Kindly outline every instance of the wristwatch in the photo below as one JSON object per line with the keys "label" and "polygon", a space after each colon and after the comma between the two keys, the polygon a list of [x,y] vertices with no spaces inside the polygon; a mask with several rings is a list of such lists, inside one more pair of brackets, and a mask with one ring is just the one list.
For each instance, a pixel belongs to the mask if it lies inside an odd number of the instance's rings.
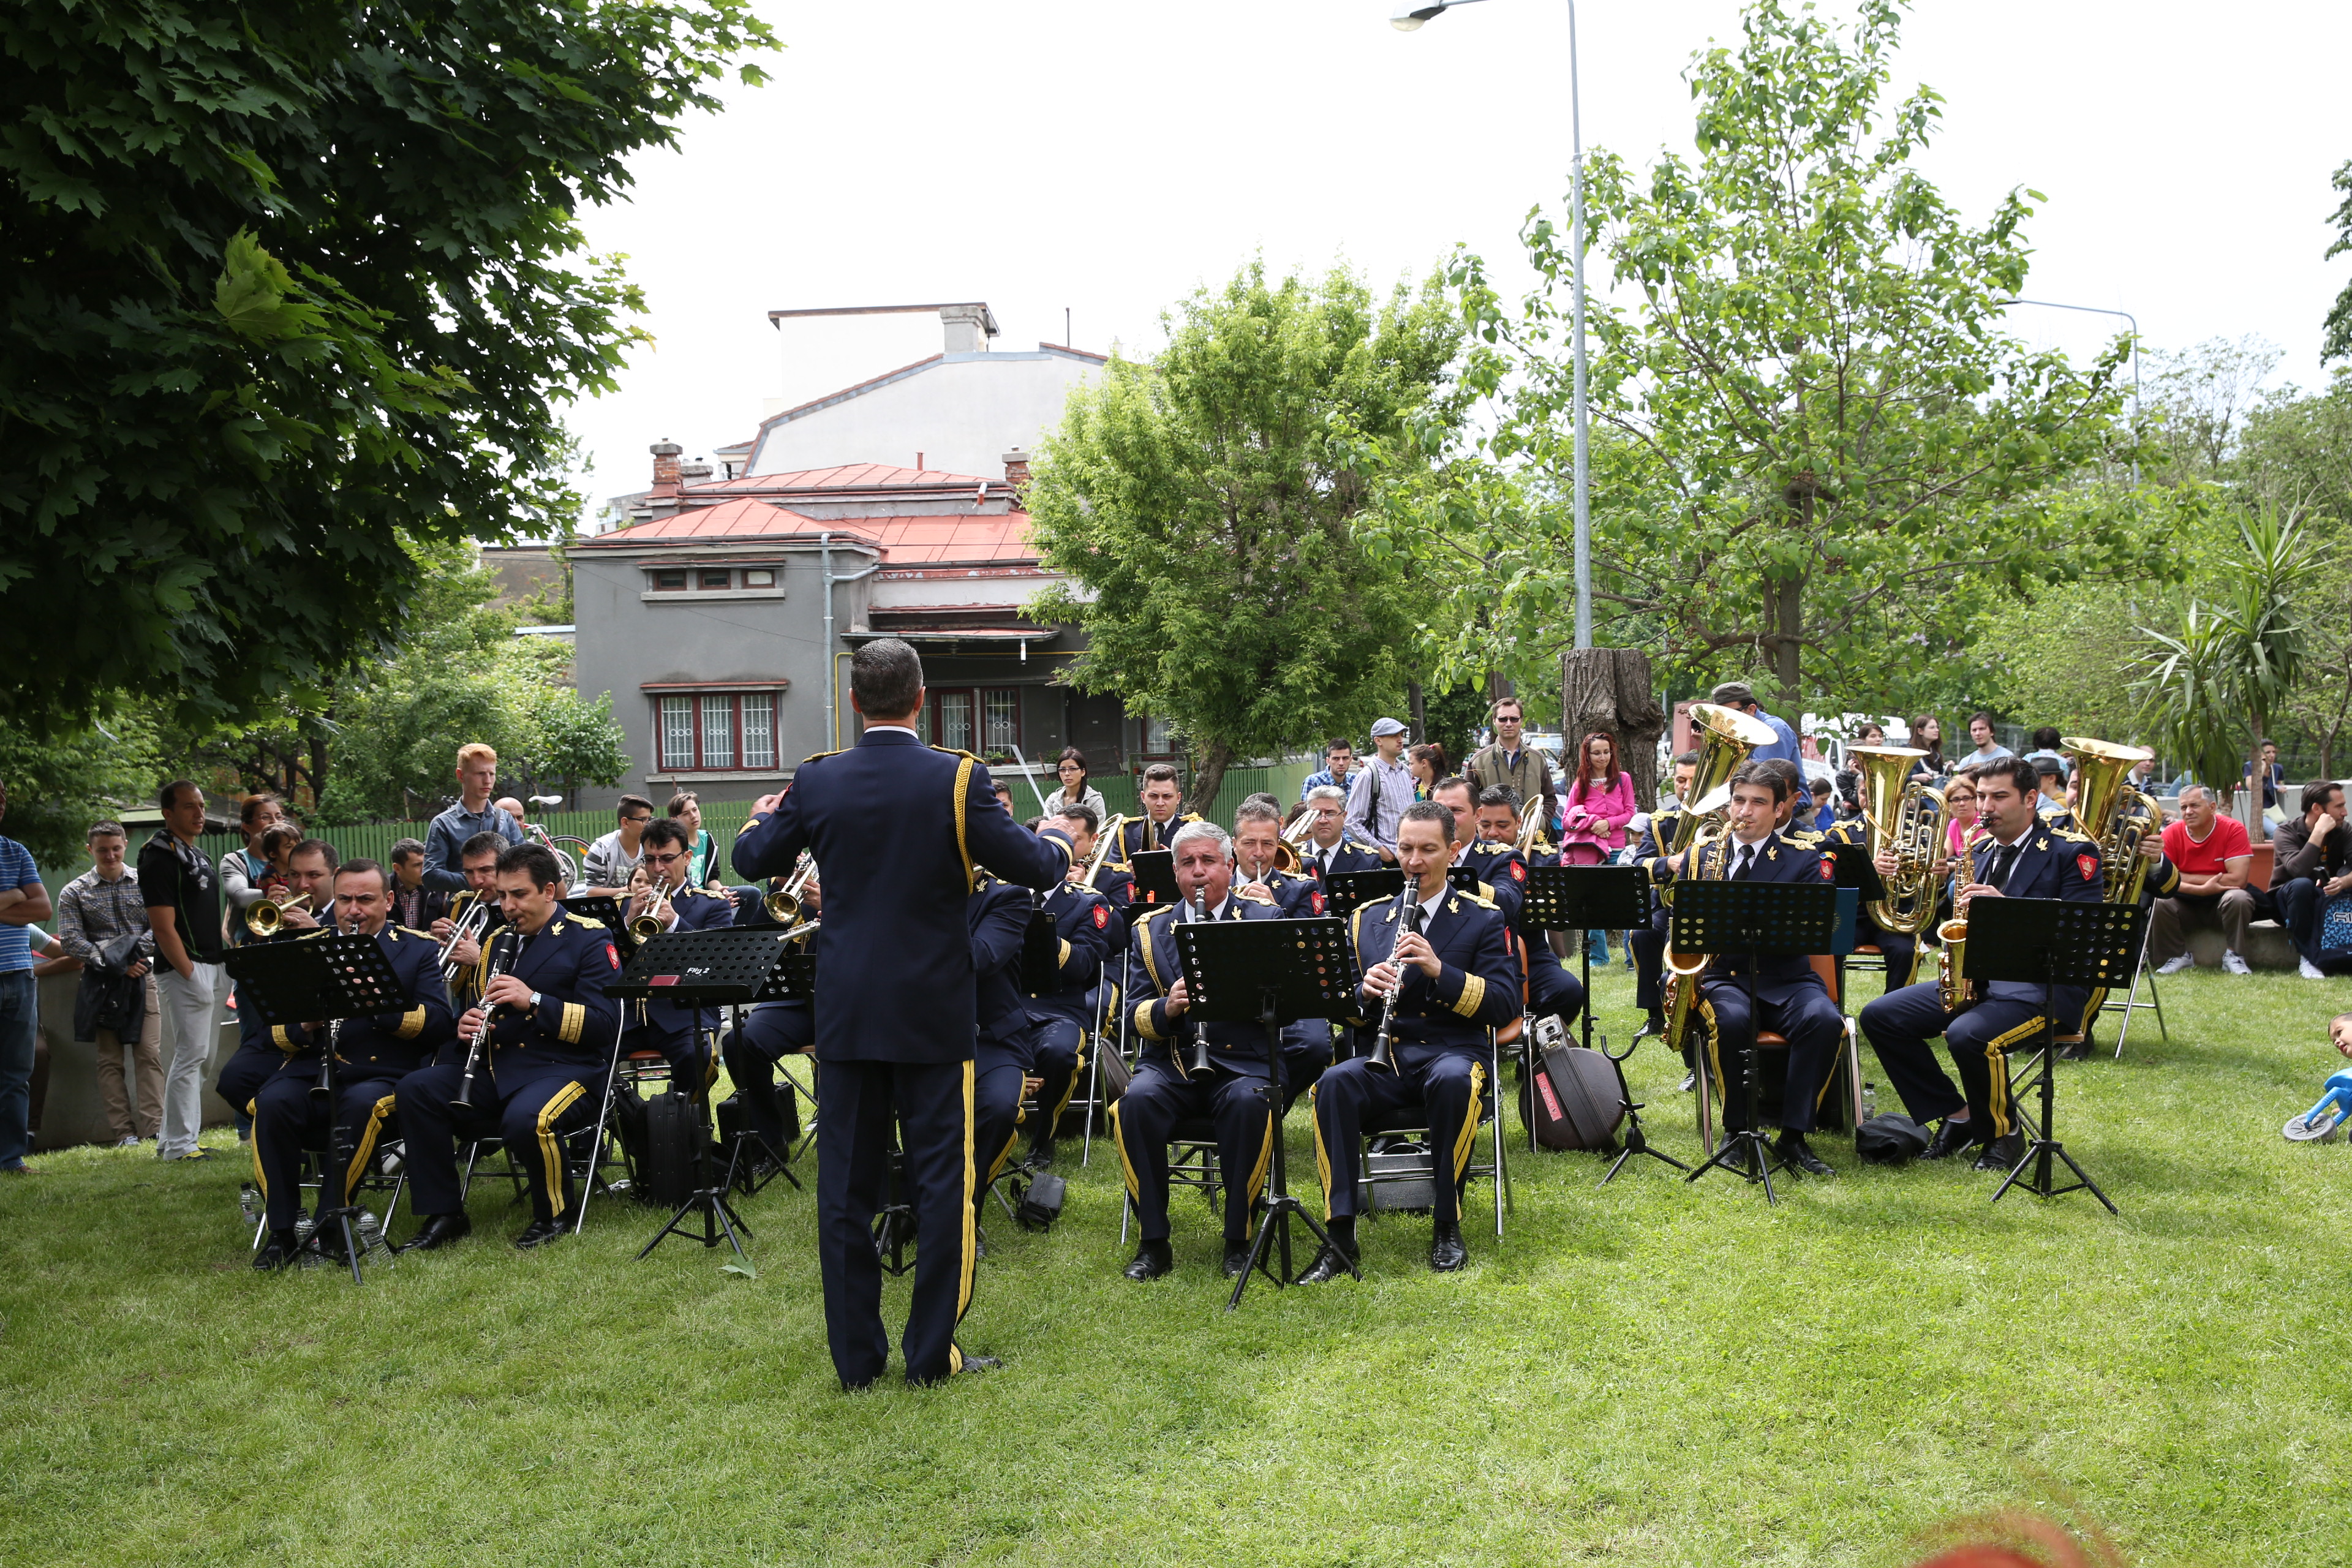
{"label": "wristwatch", "polygon": [[541,994],[534,990],[530,995],[530,1005],[532,1011],[537,1011],[541,1004]]}

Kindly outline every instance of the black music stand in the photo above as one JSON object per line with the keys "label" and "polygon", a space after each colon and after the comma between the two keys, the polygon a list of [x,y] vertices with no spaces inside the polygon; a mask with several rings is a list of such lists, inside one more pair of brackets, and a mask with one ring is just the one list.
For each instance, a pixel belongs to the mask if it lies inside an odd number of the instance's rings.
{"label": "black music stand", "polygon": [[[1308,919],[1184,922],[1176,929],[1178,957],[1189,994],[1188,1019],[1207,1022],[1257,1022],[1265,1032],[1268,1068],[1267,1109],[1272,1126],[1272,1163],[1265,1212],[1247,1264],[1238,1276],[1226,1310],[1237,1309],[1254,1270],[1263,1268],[1280,1289],[1293,1282],[1288,1220],[1296,1215],[1325,1247],[1332,1246],[1328,1231],[1287,1191],[1283,1116],[1286,1095],[1280,1038],[1282,1025],[1308,1017],[1343,1019],[1350,1015],[1358,977],[1343,920],[1327,916]],[[1279,1273],[1274,1268],[1268,1247],[1279,1232]],[[1350,1272],[1360,1280],[1360,1269],[1350,1260]]]}
{"label": "black music stand", "polygon": [[1182,896],[1175,879],[1173,851],[1163,849],[1138,851],[1130,859],[1129,868],[1134,883],[1133,901],[1156,906],[1182,902]]}
{"label": "black music stand", "polygon": [[1712,1169],[1735,1170],[1749,1183],[1762,1184],[1769,1203],[1778,1202],[1770,1183],[1771,1154],[1758,1123],[1757,1037],[1762,1030],[1755,994],[1760,956],[1827,953],[1832,942],[1838,913],[1837,889],[1827,880],[1797,883],[1677,879],[1675,883],[1670,949],[1682,953],[1739,953],[1748,959],[1744,978],[1750,1026],[1741,1067],[1746,1128],[1727,1132],[1720,1145],[1685,1180],[1694,1182]]}
{"label": "black music stand", "polygon": [[[605,987],[606,995],[625,999],[658,999],[695,1009],[707,1005],[729,1005],[740,1027],[740,1005],[761,997],[786,944],[782,930],[727,927],[698,931],[677,931],[656,934],[641,944],[620,978]],[[738,1143],[723,1177],[714,1182],[709,1163],[711,1121],[707,1074],[690,1090],[699,1116],[696,1142],[698,1187],[636,1256],[641,1261],[671,1234],[689,1236],[686,1217],[694,1212],[702,1215],[702,1244],[709,1249],[726,1240],[740,1258],[746,1256],[737,1231],[752,1234],[726,1199],[734,1183]]]}
{"label": "black music stand", "polygon": [[330,1260],[327,1244],[331,1222],[355,1284],[363,1282],[353,1216],[360,1212],[343,1194],[341,1184],[347,1164],[336,1108],[340,1087],[333,1025],[344,1018],[405,1010],[415,1000],[373,936],[338,931],[296,942],[249,944],[231,949],[224,959],[227,973],[237,984],[240,1006],[255,1005],[272,1025],[296,1025],[324,1020],[330,1024],[329,1038],[320,1043],[320,1074],[310,1092],[326,1102],[328,1126],[326,1156],[311,1231],[296,1250]]}
{"label": "black music stand", "polygon": [[1360,906],[1396,898],[1404,889],[1404,874],[1400,868],[1387,867],[1368,870],[1332,873],[1324,879],[1328,913],[1345,919]]}
{"label": "black music stand", "polygon": [[[1544,931],[1636,930],[1648,926],[1651,880],[1647,868],[1636,866],[1549,866],[1530,868],[1522,909],[1528,921]],[[1649,1154],[1687,1173],[1690,1166],[1650,1144],[1639,1118],[1643,1104],[1633,1100],[1622,1064],[1639,1045],[1636,1035],[1622,1054],[1609,1052],[1605,1034],[1600,1048],[1615,1071],[1628,1122],[1624,1144],[1602,1179],[1604,1187],[1635,1154]],[[1582,1028],[1584,1048],[1593,1048],[1593,1003],[1590,983],[1590,942],[1580,943],[1580,970],[1585,991]],[[1530,1073],[1541,1068],[1531,1039],[1528,1047]],[[1536,1146],[1533,1124],[1528,1129],[1530,1151]]]}
{"label": "black music stand", "polygon": [[618,955],[625,964],[634,954],[640,943],[629,929],[619,899],[611,894],[596,893],[567,898],[561,901],[566,913],[605,928],[614,939]]}
{"label": "black music stand", "polygon": [[[2125,984],[2137,964],[2147,917],[2138,906],[2005,897],[1971,899],[1963,977],[1970,981],[2039,984],[2042,988],[2042,1027],[2037,1049],[2041,1114],[2036,1134],[1994,1194],[1995,1203],[2014,1185],[2047,1200],[2075,1190],[2089,1190],[2113,1215],[2120,1212],[2053,1135],[2056,1026],[2053,994],[2060,984],[2093,988]],[[2077,1180],[2067,1186],[2053,1186],[2053,1159],[2063,1161]],[[2029,1165],[2035,1167],[2033,1177],[2020,1181]]]}

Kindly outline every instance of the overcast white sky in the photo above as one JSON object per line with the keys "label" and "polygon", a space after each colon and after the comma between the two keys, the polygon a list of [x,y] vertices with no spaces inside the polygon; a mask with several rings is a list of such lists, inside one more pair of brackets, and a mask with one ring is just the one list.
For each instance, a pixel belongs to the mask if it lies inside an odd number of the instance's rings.
{"label": "overcast white sky", "polygon": [[[1568,16],[1560,0],[1490,0],[1445,14],[1412,35],[1388,26],[1389,0],[1018,0],[816,5],[772,0],[762,7],[786,45],[762,89],[729,89],[729,111],[688,124],[679,151],[640,157],[635,201],[585,215],[594,247],[629,255],[657,346],[639,350],[615,394],[573,408],[599,497],[644,487],[653,440],[674,437],[692,456],[751,435],[765,397],[811,395],[938,350],[937,323],[904,320],[785,363],[767,310],[975,299],[992,304],[1008,349],[1063,339],[1066,309],[1078,347],[1150,352],[1166,305],[1261,251],[1274,268],[1349,262],[1381,284],[1425,270],[1459,241],[1480,252],[1512,295],[1529,279],[1514,237],[1530,205],[1563,205],[1569,161]],[[2352,154],[2339,71],[2352,53],[2352,5],[2276,0],[2236,9],[2158,0],[1918,0],[1895,87],[1926,81],[1948,101],[1927,170],[1962,211],[1979,217],[2012,184],[2042,191],[2029,297],[2131,310],[2153,347],[2255,333],[2286,351],[2278,376],[2317,384],[2320,323],[2352,260],[2326,261],[2331,170]],[[1580,11],[1584,137],[1642,163],[1662,146],[1687,147],[1691,100],[1681,73],[1692,50],[1738,37],[1733,0],[1587,0]],[[2018,313],[2021,331],[2084,354],[2120,322],[2048,310]],[[842,456],[911,463],[914,453]]]}

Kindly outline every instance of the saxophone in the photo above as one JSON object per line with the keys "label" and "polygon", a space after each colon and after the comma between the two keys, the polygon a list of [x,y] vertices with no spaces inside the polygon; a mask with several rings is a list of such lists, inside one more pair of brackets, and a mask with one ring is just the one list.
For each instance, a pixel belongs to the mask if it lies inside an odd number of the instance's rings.
{"label": "saxophone", "polygon": [[[1665,1040],[1672,1048],[1681,1049],[1685,1032],[1698,996],[1699,978],[1715,955],[1707,953],[1684,953],[1670,948],[1665,954],[1669,989]],[[1716,857],[1717,863],[1711,877],[1706,869],[1707,851],[1718,846],[1729,832],[1727,821],[1717,820],[1704,824],[1691,839],[1689,863],[1693,879],[1724,879],[1730,858],[1727,854]]]}
{"label": "saxophone", "polygon": [[1968,923],[1965,918],[1956,918],[1941,923],[1937,930],[1937,940],[1940,944],[1937,961],[1937,993],[1939,1004],[1947,1013],[1958,1014],[1975,1001],[1970,984],[1963,978],[1965,949]]}

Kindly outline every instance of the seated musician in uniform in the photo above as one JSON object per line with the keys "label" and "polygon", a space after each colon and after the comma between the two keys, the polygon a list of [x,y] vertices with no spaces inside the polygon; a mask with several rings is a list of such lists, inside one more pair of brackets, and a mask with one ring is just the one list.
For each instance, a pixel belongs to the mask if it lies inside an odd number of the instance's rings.
{"label": "seated musician in uniform", "polygon": [[1346,832],[1346,791],[1329,784],[1310,788],[1305,798],[1305,808],[1312,814],[1313,823],[1306,840],[1299,847],[1302,873],[1320,882],[1332,874],[1378,869],[1386,864],[1378,847]]}
{"label": "seated musician in uniform", "polygon": [[1670,914],[1657,894],[1654,865],[1674,841],[1687,809],[1687,796],[1700,757],[1694,750],[1676,756],[1672,763],[1672,802],[1662,800],[1631,846],[1627,862],[1651,873],[1650,919],[1646,927],[1627,932],[1627,943],[1633,955],[1636,978],[1636,1004],[1646,1020],[1635,1036],[1663,1037],[1666,1028],[1663,963],[1670,928]]}
{"label": "seated musician in uniform", "polygon": [[1571,1027],[1586,1004],[1582,984],[1551,948],[1546,932],[1538,930],[1522,936],[1521,927],[1528,865],[1517,847],[1516,837],[1501,841],[1487,838],[1480,830],[1472,784],[1458,776],[1440,780],[1432,797],[1448,807],[1454,820],[1454,867],[1471,868],[1479,880],[1478,893],[1496,904],[1504,916],[1527,979],[1527,1011],[1538,1017],[1551,1016],[1564,1031]]}
{"label": "seated musician in uniform", "polygon": [[1450,887],[1446,872],[1454,856],[1454,813],[1431,800],[1406,806],[1397,826],[1397,854],[1408,883],[1404,895],[1357,908],[1349,923],[1357,963],[1363,975],[1358,994],[1359,1027],[1372,1028],[1387,1013],[1391,1061],[1377,1067],[1368,1053],[1334,1065],[1314,1089],[1314,1133],[1331,1241],[1301,1276],[1300,1283],[1321,1283],[1345,1274],[1359,1254],[1353,1225],[1360,1207],[1359,1163],[1361,1135],[1367,1123],[1419,1107],[1434,1149],[1431,1268],[1444,1272],[1465,1268],[1468,1256],[1458,1222],[1461,1190],[1476,1137],[1490,1058],[1490,1032],[1520,1016],[1518,965],[1511,951],[1507,920],[1493,902]]}
{"label": "seated musician in uniform", "polygon": [[[1773,1150],[1789,1167],[1822,1177],[1836,1173],[1811,1150],[1806,1135],[1813,1127],[1844,1031],[1843,1016],[1806,955],[1766,955],[1756,961],[1756,1017],[1749,1017],[1745,954],[1717,954],[1702,973],[1696,1014],[1705,1039],[1712,1079],[1720,1088],[1726,1130],[1744,1130],[1751,1110],[1733,1084],[1744,1080],[1740,1053],[1753,1047],[1759,1030],[1777,1032],[1787,1041],[1787,1063],[1781,1100],[1781,1132]],[[1786,765],[1749,759],[1731,775],[1727,833],[1694,852],[1661,858],[1656,863],[1662,879],[1822,883],[1832,879],[1833,868],[1816,848],[1794,843],[1774,829],[1790,800]]]}
{"label": "seated musician in uniform", "polygon": [[621,970],[616,946],[605,927],[564,914],[560,902],[567,889],[554,855],[541,845],[508,847],[499,857],[496,884],[506,923],[488,942],[480,998],[457,1022],[457,1045],[467,1056],[479,1037],[480,1059],[426,1067],[401,1079],[395,1090],[403,1120],[413,1207],[424,1222],[402,1250],[434,1249],[470,1234],[455,1154],[457,1137],[499,1138],[525,1173],[534,1218],[514,1242],[529,1249],[562,1236],[572,1215],[573,1189],[561,1139],[568,1117],[594,1118],[605,1094],[621,1007],[604,990]]}
{"label": "seated musician in uniform", "polygon": [[[1066,879],[1075,884],[1086,881],[1085,868],[1095,859],[1102,824],[1090,805],[1065,804],[1056,807],[1056,814],[1045,818],[1042,826],[1062,832],[1070,838],[1073,864]],[[1110,940],[1113,949],[1123,948],[1126,941],[1128,912],[1133,898],[1133,877],[1108,857],[1094,871],[1090,889],[1102,897],[1113,919]]]}
{"label": "seated musician in uniform", "polygon": [[[457,965],[457,976],[448,988],[452,1006],[462,1010],[478,998],[482,942],[504,921],[496,885],[499,856],[509,846],[498,833],[485,831],[468,837],[459,850],[460,865],[466,885],[463,890],[448,895],[448,904],[443,914],[432,921],[428,931],[437,945],[448,947],[447,962]],[[480,935],[461,937],[450,945],[469,910],[478,905],[486,909],[488,927]]]}
{"label": "seated musician in uniform", "polygon": [[[1233,896],[1229,836],[1213,823],[1192,822],[1175,831],[1175,879],[1187,901],[1142,910],[1134,923],[1130,1027],[1142,1043],[1141,1057],[1127,1091],[1112,1109],[1111,1129],[1139,1226],[1139,1248],[1124,1273],[1138,1281],[1160,1278],[1171,1270],[1167,1143],[1180,1121],[1206,1119],[1214,1126],[1223,1192],[1223,1269],[1231,1277],[1247,1265],[1252,1215],[1269,1174],[1275,1126],[1265,1034],[1257,1025],[1217,1022],[1197,1026],[1186,1017],[1189,1001],[1175,934],[1179,926],[1196,918],[1215,921],[1280,918],[1270,906]],[[1210,1054],[1206,1070],[1188,1074],[1197,1028],[1205,1030]]]}
{"label": "seated musician in uniform", "polygon": [[[340,857],[332,845],[322,839],[299,839],[288,854],[282,879],[286,906],[307,895],[310,902],[302,910],[283,906],[277,931],[266,939],[244,931],[245,940],[289,942],[333,926],[334,880]],[[215,1083],[215,1093],[234,1109],[252,1116],[254,1098],[296,1047],[291,1037],[260,1019],[258,1009],[236,1008],[240,1045],[223,1066]],[[233,916],[242,923],[246,915]]]}
{"label": "seated musician in uniform", "polygon": [[[778,1083],[780,1063],[786,1055],[814,1053],[815,1035],[812,1005],[806,997],[757,1003],[745,1013],[740,1033],[730,1030],[721,1040],[722,1058],[748,1126],[777,1158],[788,1157],[802,1134],[796,1087],[788,1074]],[[822,919],[823,892],[820,877],[812,869],[800,886],[798,921],[803,924]],[[762,905],[755,900],[738,911],[737,924],[755,925],[767,919]],[[793,952],[807,952],[813,933],[793,940]]]}
{"label": "seated musician in uniform", "polygon": [[[1942,1121],[1922,1158],[1944,1160],[1983,1143],[1975,1169],[2007,1171],[2022,1157],[2023,1139],[2011,1116],[2005,1052],[2031,1041],[2042,1027],[2043,988],[2028,983],[1997,982],[1958,1008],[1946,1005],[1938,980],[1929,980],[1883,995],[1863,1007],[1859,1023],[1910,1117],[1922,1126]],[[2097,843],[2072,828],[2050,825],[2037,814],[2038,785],[2032,764],[2013,757],[1980,764],[1974,772],[1981,834],[1969,847],[1968,879],[1958,890],[1959,919],[1979,898],[2017,897],[2098,903],[2105,898],[2102,862]],[[2059,987],[2053,999],[2060,1029],[2083,1016],[2088,994],[2081,988]],[[1958,1090],[1938,1064],[1929,1040],[1942,1035],[1962,1081]]]}
{"label": "seated musician in uniform", "polygon": [[305,1147],[330,1148],[329,1107],[312,1092],[320,1078],[320,1051],[331,1034],[338,1058],[337,1094],[331,1114],[340,1134],[333,1144],[345,1158],[338,1173],[344,1202],[373,1160],[379,1142],[400,1135],[393,1124],[398,1080],[432,1059],[440,1046],[454,1036],[454,1021],[429,936],[390,923],[391,893],[385,868],[373,860],[358,859],[341,865],[334,877],[335,912],[341,930],[373,937],[390,961],[413,1005],[381,1014],[344,1019],[335,1026],[290,1024],[270,1031],[284,1043],[280,1065],[253,1097],[252,1157],[265,1201],[268,1240],[252,1260],[256,1270],[285,1268],[295,1258],[301,1156]]}
{"label": "seated musician in uniform", "polygon": [[[1326,897],[1320,882],[1306,874],[1280,870],[1281,812],[1271,796],[1252,796],[1236,810],[1234,832],[1234,880],[1237,896],[1271,902],[1282,919],[1311,919],[1326,913]],[[1328,1019],[1301,1019],[1286,1033],[1286,1107],[1308,1089],[1333,1059],[1333,1037]]]}
{"label": "seated musician in uniform", "polygon": [[1173,765],[1155,763],[1145,768],[1139,794],[1145,816],[1127,820],[1120,827],[1120,845],[1113,853],[1115,859],[1126,866],[1137,851],[1170,849],[1174,834],[1183,826],[1201,820],[1197,813],[1180,813],[1181,792]]}
{"label": "seated musician in uniform", "polygon": [[[647,823],[641,836],[639,863],[632,876],[624,917],[633,923],[650,915],[666,932],[724,928],[733,924],[737,908],[731,897],[688,882],[693,850],[692,838],[679,822],[665,817]],[[624,1052],[657,1051],[669,1065],[673,1085],[696,1093],[715,1076],[715,1066],[707,1042],[718,1021],[715,1007],[695,1008],[657,999],[624,1004]]]}
{"label": "seated musician in uniform", "polygon": [[1034,1071],[1034,1033],[1021,984],[1024,948],[1034,900],[1030,889],[978,871],[974,889],[966,903],[975,987],[977,1037],[972,1084],[972,1150],[975,1174],[970,1195],[975,1210],[975,1248],[984,1257],[985,1238],[976,1234],[988,1187],[1003,1171],[1017,1144],[1024,1081]]}
{"label": "seated musician in uniform", "polygon": [[[1043,1170],[1054,1162],[1055,1127],[1069,1105],[1085,1068],[1087,1036],[1095,1022],[1095,999],[1105,960],[1112,951],[1118,924],[1103,897],[1067,879],[1045,893],[1038,905],[1055,922],[1056,966],[1048,988],[1029,994],[1025,1005],[1034,1051],[1030,1070],[1042,1083],[1036,1099],[1040,1113],[1031,1130],[1030,1165]],[[1075,839],[1057,818],[1049,818],[1040,836],[1071,853],[1073,871],[1078,867]]]}

